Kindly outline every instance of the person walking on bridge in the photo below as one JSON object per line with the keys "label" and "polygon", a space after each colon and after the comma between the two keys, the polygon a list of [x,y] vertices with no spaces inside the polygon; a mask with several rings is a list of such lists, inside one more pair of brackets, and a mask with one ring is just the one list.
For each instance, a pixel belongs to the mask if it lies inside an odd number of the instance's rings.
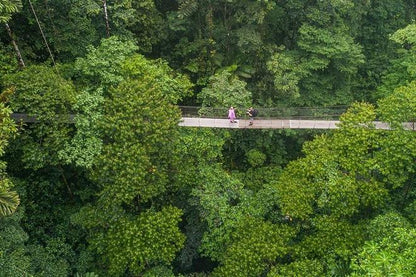
{"label": "person walking on bridge", "polygon": [[247,110],[247,114],[249,117],[249,126],[253,125],[253,121],[255,116],[257,116],[257,112],[258,114],[257,110],[252,107],[251,107]]}
{"label": "person walking on bridge", "polygon": [[232,105],[228,111],[228,117],[230,121],[230,123],[236,123],[235,119],[236,119],[234,107],[233,109]]}

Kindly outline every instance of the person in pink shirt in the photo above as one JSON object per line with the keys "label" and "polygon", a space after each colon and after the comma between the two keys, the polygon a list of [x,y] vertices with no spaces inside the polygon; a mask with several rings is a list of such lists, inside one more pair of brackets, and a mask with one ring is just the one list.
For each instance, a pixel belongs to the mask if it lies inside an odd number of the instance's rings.
{"label": "person in pink shirt", "polygon": [[230,121],[230,123],[234,123],[236,122],[235,119],[236,119],[235,112],[233,107],[229,107],[231,108],[228,111],[228,117]]}

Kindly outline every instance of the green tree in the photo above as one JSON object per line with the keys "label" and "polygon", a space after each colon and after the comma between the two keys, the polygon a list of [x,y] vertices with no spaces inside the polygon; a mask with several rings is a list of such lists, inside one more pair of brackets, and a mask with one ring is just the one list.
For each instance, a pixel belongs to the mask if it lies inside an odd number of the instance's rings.
{"label": "green tree", "polygon": [[[7,46],[3,44],[0,44],[0,72],[1,76],[6,76],[4,75],[12,73],[16,71],[17,71],[17,61],[9,50],[10,47]],[[0,87],[2,87],[2,82],[0,79]]]}
{"label": "green tree", "polygon": [[397,52],[397,57],[391,61],[390,68],[387,69],[383,77],[383,84],[378,88],[376,96],[380,98],[390,95],[396,88],[407,85],[415,79],[415,68],[413,64],[415,60],[414,54],[415,34],[416,24],[411,24],[403,28],[398,30],[390,36],[390,39],[398,45]]}
{"label": "green tree", "polygon": [[123,76],[121,71],[121,67],[124,62],[138,50],[138,48],[132,41],[120,39],[116,36],[111,37],[106,39],[102,39],[100,45],[96,47],[92,45],[86,46],[87,53],[86,57],[80,57],[76,59],[74,67],[75,67],[76,82],[82,87],[88,89],[102,89],[106,95],[110,87],[115,86],[123,80]]}
{"label": "green tree", "polygon": [[397,47],[397,43],[389,38],[393,33],[409,24],[414,17],[414,13],[409,8],[410,2],[401,0],[399,1],[368,1],[368,8],[361,21],[356,39],[363,48],[363,52],[366,58],[366,62],[360,66],[359,75],[355,81],[358,87],[357,91],[360,95],[360,100],[374,102],[390,92],[379,85],[386,82],[384,75],[386,70],[400,78],[403,72],[399,69],[398,62],[394,70],[389,70],[394,60],[398,58]]}
{"label": "green tree", "polygon": [[[180,166],[177,153],[178,133],[180,114],[179,109],[174,104],[180,99],[188,94],[191,85],[185,76],[176,74],[161,60],[150,61],[137,54],[124,63],[122,67],[124,78],[117,87],[110,89],[104,103],[103,117],[98,127],[103,141],[103,149],[91,169],[93,180],[98,184],[100,189],[96,203],[85,207],[73,220],[86,227],[90,232],[89,242],[94,250],[101,256],[101,260],[114,275],[121,275],[127,271],[133,274],[141,274],[155,266],[168,265],[173,261],[176,252],[183,246],[184,238],[177,225],[181,220],[182,211],[159,201],[164,195],[174,191],[172,171]],[[137,236],[137,232],[141,232],[144,236]]]}
{"label": "green tree", "polygon": [[[410,195],[402,196],[400,188],[406,191],[411,187],[414,169],[409,161],[414,159],[414,153],[401,141],[408,135],[408,142],[413,141],[413,133],[402,129],[396,130],[376,130],[373,122],[378,111],[373,106],[361,103],[353,105],[341,118],[339,129],[330,134],[319,136],[304,145],[304,157],[290,163],[284,170],[278,181],[273,185],[276,189],[282,214],[287,214],[293,223],[298,227],[300,239],[294,246],[293,258],[295,262],[306,259],[322,261],[324,272],[343,272],[348,275],[349,270],[348,266],[350,259],[356,255],[357,250],[367,238],[369,232],[365,227],[373,213],[392,206],[402,207],[413,199]],[[394,106],[401,101],[390,102]],[[410,108],[412,103],[407,103]],[[386,108],[385,113],[390,113]],[[390,198],[396,199],[390,202]]]}
{"label": "green tree", "polygon": [[[192,195],[197,187],[203,186],[205,181],[210,179],[205,178],[206,171],[212,171],[214,175],[219,173],[211,166],[218,163],[223,159],[221,152],[226,136],[223,131],[204,128],[181,128],[178,147],[178,158],[181,162],[181,166],[177,170],[174,176],[174,186],[178,188],[177,193],[163,201],[170,201],[182,209],[184,213],[182,230],[186,236],[186,240],[183,248],[179,254],[176,261],[176,269],[186,273],[199,268],[207,273],[212,269],[213,265],[203,252],[200,251],[201,242],[205,232],[207,232],[207,225],[206,218],[207,212],[203,212],[204,208],[200,206],[200,202]],[[208,194],[212,191],[207,192]]]}
{"label": "green tree", "polygon": [[28,124],[23,127],[21,134],[13,143],[20,146],[23,152],[22,160],[26,168],[39,169],[49,165],[58,165],[61,160],[58,154],[64,147],[66,142],[69,141],[71,128],[69,124],[70,120],[69,115],[72,110],[71,106],[75,103],[76,92],[72,83],[64,79],[60,76],[51,68],[44,66],[31,66],[20,72],[6,76],[4,83],[6,87],[15,87],[15,91],[10,97],[10,105],[14,112],[19,113],[24,113],[36,119],[36,124]]}
{"label": "green tree", "polygon": [[283,225],[277,225],[250,218],[248,218],[239,222],[236,230],[232,233],[231,238],[233,242],[227,250],[224,257],[221,261],[222,265],[213,271],[213,276],[259,276],[268,271],[270,264],[274,263],[277,259],[282,258],[289,253],[289,240],[293,238],[294,232],[290,227]]}
{"label": "green tree", "polygon": [[353,270],[352,276],[363,276],[367,275],[376,276],[390,276],[394,275],[407,276],[412,276],[416,273],[415,252],[415,230],[412,228],[393,228],[386,237],[378,241],[370,241],[365,244],[363,248],[357,256],[352,262],[351,267]]}
{"label": "green tree", "polygon": [[[13,184],[7,175],[6,170],[6,164],[4,161],[0,161],[0,177],[1,175],[0,184],[0,217],[9,215],[13,213],[17,208],[20,202],[19,196],[15,191],[11,191]],[[5,107],[4,103],[0,103],[0,126],[2,127],[0,131],[0,156],[3,156],[10,139],[14,136],[17,131],[16,125],[10,117],[11,111],[9,108]]]}
{"label": "green tree", "polygon": [[13,14],[17,12],[21,9],[22,5],[22,4],[20,0],[2,0],[0,3],[0,24],[4,23],[9,36],[11,40],[13,46],[16,53],[17,57],[20,67],[25,67],[25,64],[21,53],[12,33],[12,31],[8,23],[10,20]]}
{"label": "green tree", "polygon": [[414,132],[407,130],[413,128],[413,123],[405,123],[408,122],[413,122],[416,115],[415,104],[413,99],[415,92],[414,93],[415,82],[413,81],[407,85],[396,88],[390,95],[379,101],[378,113],[381,120],[389,124],[392,130],[380,139],[383,146],[383,151],[377,151],[375,156],[378,164],[379,170],[383,175],[385,182],[389,184],[396,192],[392,198],[393,208],[401,211],[404,207],[414,201],[413,197],[414,193],[414,174],[416,170],[413,162],[416,155],[414,149],[416,141]]}
{"label": "green tree", "polygon": [[155,1],[147,0],[139,2],[128,0],[123,0],[121,1],[107,1],[107,4],[109,12],[112,34],[131,39],[135,41],[137,45],[140,45],[140,50],[143,52],[151,52],[154,45],[158,43],[162,38],[166,36],[166,30],[163,25],[163,20],[160,13],[155,6]]}
{"label": "green tree", "polygon": [[228,174],[218,165],[203,167],[199,169],[198,181],[199,185],[192,190],[191,196],[193,197],[192,202],[199,213],[200,218],[207,224],[207,228],[202,239],[200,250],[204,255],[216,261],[220,261],[224,259],[226,250],[231,242],[230,237],[235,230],[236,226],[243,216],[243,211],[237,204],[247,197],[248,191],[244,190],[243,185],[238,179],[233,178]]}
{"label": "green tree", "polygon": [[[288,50],[281,48],[279,52],[272,56],[268,64],[268,68],[274,75],[274,84],[279,96],[285,101],[290,101],[296,104],[305,105],[330,105],[348,103],[352,101],[354,97],[351,93],[352,84],[349,79],[357,72],[359,64],[364,63],[364,56],[362,55],[360,46],[354,42],[353,38],[340,28],[335,30],[320,28],[305,23],[299,30],[298,49]],[[328,72],[325,76],[321,76],[322,72]],[[326,91],[325,95],[321,91]]]}
{"label": "green tree", "polygon": [[122,276],[126,269],[133,274],[140,274],[146,269],[155,265],[170,265],[174,258],[176,253],[183,245],[185,238],[177,226],[180,221],[181,211],[174,207],[164,207],[160,212],[147,211],[142,213],[133,219],[122,218],[112,225],[105,236],[92,241],[92,245],[97,245],[99,254],[103,255],[109,262],[109,273]]}
{"label": "green tree", "polygon": [[66,143],[65,148],[59,152],[59,156],[68,164],[72,164],[89,169],[101,152],[103,143],[97,126],[103,117],[103,106],[105,97],[108,97],[110,87],[117,86],[124,79],[122,71],[122,65],[127,59],[133,55],[137,48],[131,41],[123,41],[116,37],[111,37],[107,39],[103,39],[98,47],[89,46],[87,50],[89,54],[84,58],[78,58],[75,63],[74,73],[77,86],[82,90],[77,96],[73,109],[76,114],[74,120],[76,132],[69,142]]}
{"label": "green tree", "polygon": [[[35,11],[41,27],[54,57],[56,61],[72,61],[77,57],[85,54],[86,46],[90,44],[97,44],[100,38],[100,30],[98,27],[98,21],[101,21],[101,10],[100,5],[96,4],[94,0],[80,1],[76,0],[69,3],[65,1],[48,1],[30,0]],[[37,62],[43,62],[49,58],[49,54],[47,50],[31,7],[27,1],[23,1],[23,6],[20,17],[13,18],[9,23],[20,27],[14,31],[18,37],[25,38],[21,41],[23,53],[27,60]]]}
{"label": "green tree", "polygon": [[0,217],[0,275],[5,276],[16,276],[28,274],[31,260],[29,255],[26,250],[25,244],[28,239],[28,235],[22,228],[19,223],[23,215],[23,213],[19,211],[8,217]]}
{"label": "green tree", "polygon": [[257,76],[261,76],[265,72],[263,62],[269,55],[272,47],[264,43],[264,38],[267,34],[267,23],[265,19],[268,13],[277,5],[272,1],[230,1],[218,0],[210,1],[206,0],[202,1],[188,0],[186,1],[178,1],[178,7],[167,12],[167,23],[171,31],[171,40],[175,40],[173,52],[171,47],[162,46],[163,53],[174,66],[190,74],[198,85],[205,86],[209,78],[216,73],[218,69],[223,69],[230,66],[235,67],[235,74],[240,77],[248,79]]}
{"label": "green tree", "polygon": [[357,73],[358,66],[364,62],[364,57],[361,46],[354,41],[354,29],[348,26],[355,23],[350,18],[358,19],[366,9],[354,1],[330,1],[327,3],[319,2],[314,5],[303,7],[307,16],[296,31],[297,34],[295,44],[288,47],[281,47],[279,51],[271,57],[268,63],[268,69],[274,74],[274,84],[277,92],[275,96],[286,102],[302,105],[329,105],[350,103],[354,98],[352,92],[353,84],[350,79]]}
{"label": "green tree", "polygon": [[202,104],[202,107],[199,111],[200,114],[208,114],[213,112],[209,108],[224,108],[224,115],[226,115],[229,107],[232,106],[236,108],[238,114],[241,116],[250,105],[252,101],[251,96],[251,92],[246,89],[246,82],[240,80],[228,70],[225,70],[209,78],[209,85],[202,90],[198,97]]}
{"label": "green tree", "polygon": [[128,203],[136,197],[145,202],[150,199],[165,191],[170,177],[167,173],[172,162],[174,163],[175,144],[169,138],[177,138],[177,124],[180,118],[179,109],[173,105],[182,97],[187,94],[191,84],[182,76],[174,77],[172,71],[163,63],[159,61],[147,61],[141,56],[136,56],[125,64],[125,70],[131,77],[120,84],[117,89],[110,91],[111,96],[106,102],[101,128],[104,135],[103,139],[105,143],[102,154],[97,163],[97,178],[104,189],[103,195],[113,203]]}

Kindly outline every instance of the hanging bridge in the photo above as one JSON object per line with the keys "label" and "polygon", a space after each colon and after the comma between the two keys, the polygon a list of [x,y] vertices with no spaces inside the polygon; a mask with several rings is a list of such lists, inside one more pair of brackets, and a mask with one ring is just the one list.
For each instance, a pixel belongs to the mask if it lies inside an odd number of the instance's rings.
{"label": "hanging bridge", "polygon": [[[193,106],[178,106],[183,114],[178,126],[187,127],[223,128],[236,129],[334,129],[338,128],[340,114],[341,115],[347,110],[348,106],[312,107],[259,108],[255,108],[258,110],[258,115],[254,120],[252,126],[244,110],[236,110],[237,119],[233,123],[227,118],[228,112],[228,108],[199,107]],[[36,117],[25,114],[15,113],[10,116],[18,122],[37,122]],[[382,122],[376,121],[373,122],[376,129],[390,129],[389,124]],[[415,122],[404,123],[405,128],[411,130],[415,130]],[[70,115],[68,120],[73,121],[75,115]]]}
{"label": "hanging bridge", "polygon": [[[229,108],[196,107],[190,106],[180,106],[183,116],[179,126],[190,127],[222,128],[239,129],[334,129],[338,128],[339,118],[347,110],[348,106],[314,107],[295,107],[273,108],[257,108],[258,114],[251,125],[249,119],[244,110],[236,110],[237,118],[235,122],[231,122],[227,117]],[[373,122],[376,129],[391,129],[387,123],[376,121]],[[415,131],[415,125],[412,121],[411,123],[404,123],[405,128]]]}

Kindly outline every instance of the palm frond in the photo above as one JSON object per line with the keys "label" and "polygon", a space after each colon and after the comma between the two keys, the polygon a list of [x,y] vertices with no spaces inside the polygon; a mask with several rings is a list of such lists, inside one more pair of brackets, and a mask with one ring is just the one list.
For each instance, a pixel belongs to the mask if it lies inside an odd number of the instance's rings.
{"label": "palm frond", "polygon": [[17,208],[20,203],[20,200],[18,195],[15,191],[11,191],[6,189],[0,189],[0,217],[3,216],[7,216],[13,214]]}
{"label": "palm frond", "polygon": [[183,19],[184,18],[191,16],[198,8],[198,0],[180,0],[179,3],[178,12],[178,16]]}

